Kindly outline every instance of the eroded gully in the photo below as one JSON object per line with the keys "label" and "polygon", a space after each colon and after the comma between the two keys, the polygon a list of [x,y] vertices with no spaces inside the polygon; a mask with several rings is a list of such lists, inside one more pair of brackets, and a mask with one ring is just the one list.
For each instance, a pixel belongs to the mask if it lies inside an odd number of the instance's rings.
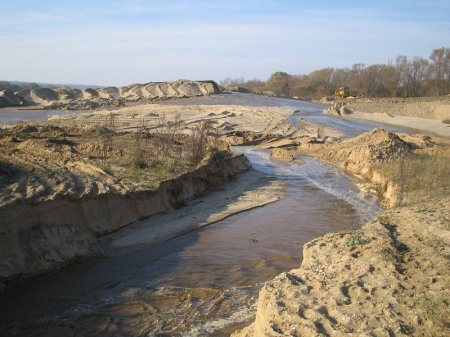
{"label": "eroded gully", "polygon": [[[224,336],[251,319],[258,291],[262,284],[279,273],[297,267],[300,263],[303,244],[325,233],[357,228],[375,216],[379,209],[375,198],[363,195],[354,181],[339,169],[307,157],[298,157],[291,163],[271,160],[268,151],[250,147],[237,147],[233,151],[247,154],[254,169],[286,182],[286,197],[275,203],[234,215],[217,223],[158,244],[139,245],[134,249],[116,254],[89,256],[57,270],[10,285],[0,300],[0,336]],[[263,98],[235,95],[225,98],[243,105],[249,104],[289,106],[299,110],[291,119],[315,116],[322,118],[327,125],[336,124],[332,117],[327,124],[327,117],[320,114],[323,106],[287,100]],[[348,125],[339,120],[341,130],[348,134],[365,131],[376,126],[366,123]],[[214,104],[206,98],[202,102],[177,100],[179,104]],[[216,104],[234,104],[218,100]]]}

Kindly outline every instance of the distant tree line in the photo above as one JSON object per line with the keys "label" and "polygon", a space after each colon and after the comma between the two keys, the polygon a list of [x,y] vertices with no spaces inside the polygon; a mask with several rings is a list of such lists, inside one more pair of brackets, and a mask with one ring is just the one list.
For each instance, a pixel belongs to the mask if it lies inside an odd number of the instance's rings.
{"label": "distant tree line", "polygon": [[386,64],[378,64],[367,66],[363,63],[354,64],[351,68],[325,68],[314,71],[306,75],[294,75],[279,71],[272,74],[268,80],[262,81],[257,79],[247,80],[242,78],[232,79],[228,78],[220,83],[224,86],[240,86],[259,91],[271,91],[279,95],[305,97],[316,97],[333,95],[340,86],[347,86],[356,91],[361,95],[376,97],[403,97],[436,96],[446,95],[450,93],[450,48],[443,47],[438,49],[434,49],[430,55],[429,60],[419,57],[408,58],[404,55],[400,55]]}

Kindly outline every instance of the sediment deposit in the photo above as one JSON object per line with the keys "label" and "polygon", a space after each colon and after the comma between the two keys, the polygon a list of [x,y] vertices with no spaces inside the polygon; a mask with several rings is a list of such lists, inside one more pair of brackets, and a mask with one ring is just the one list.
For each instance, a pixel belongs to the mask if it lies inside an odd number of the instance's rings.
{"label": "sediment deposit", "polygon": [[143,84],[135,84],[123,87],[108,87],[96,89],[88,88],[82,90],[63,87],[61,88],[42,88],[25,91],[12,92],[8,90],[0,91],[0,107],[21,106],[39,106],[43,108],[50,109],[89,110],[95,109],[101,107],[117,107],[125,105],[126,102],[134,102],[143,101],[148,102],[159,101],[172,98],[178,98],[218,94],[220,90],[217,84],[213,81],[199,81],[180,80],[172,82],[151,82]]}

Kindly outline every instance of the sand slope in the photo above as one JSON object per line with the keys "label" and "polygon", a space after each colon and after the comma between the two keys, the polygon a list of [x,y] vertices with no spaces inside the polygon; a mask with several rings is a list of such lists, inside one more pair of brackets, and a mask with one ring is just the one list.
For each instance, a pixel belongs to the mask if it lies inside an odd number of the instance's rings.
{"label": "sand slope", "polygon": [[450,273],[448,258],[450,243],[448,228],[450,209],[450,198],[437,202],[399,208],[386,212],[375,221],[364,226],[361,230],[348,233],[329,234],[304,245],[302,267],[281,274],[266,284],[260,292],[255,322],[232,337],[331,336],[448,336],[449,313],[448,309]]}

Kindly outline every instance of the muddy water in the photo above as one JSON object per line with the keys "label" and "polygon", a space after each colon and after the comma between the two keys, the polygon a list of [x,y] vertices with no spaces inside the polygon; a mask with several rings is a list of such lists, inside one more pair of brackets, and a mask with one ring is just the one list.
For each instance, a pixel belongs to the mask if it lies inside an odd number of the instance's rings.
{"label": "muddy water", "polygon": [[350,178],[335,168],[306,157],[299,157],[292,163],[271,161],[268,151],[247,147],[234,149],[247,155],[256,169],[287,182],[287,196],[281,201],[256,209],[235,215],[213,225],[170,240],[158,245],[151,245],[114,256],[91,256],[53,272],[12,285],[0,299],[0,336],[225,336],[252,318],[257,292],[263,282],[272,278],[279,273],[296,267],[300,264],[302,246],[306,242],[328,232],[359,227],[364,221],[375,216],[378,209],[374,198],[364,198]]}

